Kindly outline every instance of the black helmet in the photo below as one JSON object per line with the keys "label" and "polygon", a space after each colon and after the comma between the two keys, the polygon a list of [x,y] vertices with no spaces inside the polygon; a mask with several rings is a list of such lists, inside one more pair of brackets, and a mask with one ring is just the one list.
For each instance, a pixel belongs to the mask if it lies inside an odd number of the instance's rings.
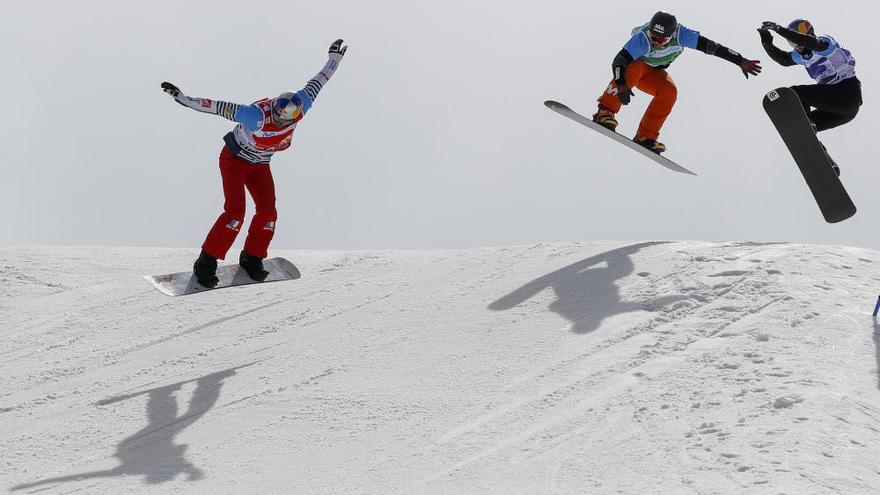
{"label": "black helmet", "polygon": [[654,43],[660,45],[664,45],[670,41],[678,26],[678,24],[675,16],[667,12],[659,11],[651,18],[648,26],[651,38]]}

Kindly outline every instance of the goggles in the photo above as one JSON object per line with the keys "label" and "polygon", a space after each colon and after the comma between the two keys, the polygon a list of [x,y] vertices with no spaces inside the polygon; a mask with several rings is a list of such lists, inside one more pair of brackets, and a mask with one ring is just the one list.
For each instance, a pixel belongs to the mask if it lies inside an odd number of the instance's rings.
{"label": "goggles", "polygon": [[276,98],[272,102],[272,115],[276,122],[292,122],[301,114],[302,100],[300,96],[294,93],[286,93]]}
{"label": "goggles", "polygon": [[661,46],[665,45],[669,43],[671,39],[671,37],[664,37],[656,35],[652,33],[650,35],[651,42],[655,45]]}

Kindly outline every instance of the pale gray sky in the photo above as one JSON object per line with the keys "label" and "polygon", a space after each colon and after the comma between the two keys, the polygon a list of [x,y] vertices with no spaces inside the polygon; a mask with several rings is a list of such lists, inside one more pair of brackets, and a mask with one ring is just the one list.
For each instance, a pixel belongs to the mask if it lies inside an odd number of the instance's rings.
{"label": "pale gray sky", "polygon": [[[879,68],[872,56],[875,34],[861,20],[878,18],[880,7],[870,2],[835,10],[818,1],[743,2],[727,7],[704,1],[627,2],[389,1],[65,1],[4,3],[0,26],[5,68],[0,87],[8,112],[2,128],[0,203],[6,214],[0,245],[35,244],[198,247],[223,206],[217,160],[230,121],[179,107],[158,88],[161,80],[173,81],[187,94],[244,103],[299,88],[324,65],[328,44],[342,36],[351,48],[297,132],[293,147],[272,160],[280,212],[274,248],[443,248],[579,240],[699,239],[710,240],[777,240],[880,248],[878,172],[871,140],[878,126],[873,94]],[[796,168],[760,106],[763,94],[774,87],[811,82],[802,67],[780,68],[763,53],[755,28],[765,19],[785,23],[799,15],[811,19],[819,32],[831,34],[855,55],[866,102],[855,122],[821,135],[843,170],[843,179],[860,212],[838,226],[825,223]],[[676,14],[681,23],[764,64],[764,75],[747,81],[733,64],[695,51],[686,52],[669,70],[679,89],[679,100],[661,135],[671,158],[700,174],[697,178],[672,173],[635,153],[542,107],[544,99],[556,99],[587,115],[610,78],[610,61],[635,27],[660,8]],[[639,93],[619,115],[621,132],[632,133],[650,97]]]}

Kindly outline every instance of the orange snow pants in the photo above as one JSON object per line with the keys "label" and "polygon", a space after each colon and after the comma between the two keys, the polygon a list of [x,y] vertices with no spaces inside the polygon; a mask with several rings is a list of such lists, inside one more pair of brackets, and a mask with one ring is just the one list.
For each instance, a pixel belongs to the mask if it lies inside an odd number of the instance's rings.
{"label": "orange snow pants", "polygon": [[[666,70],[652,67],[640,60],[636,60],[628,65],[623,76],[630,88],[636,88],[654,97],[645,112],[636,134],[636,139],[655,139],[659,137],[660,130],[671,111],[677,99],[677,88]],[[617,95],[617,83],[613,80],[606,90],[598,100],[600,109],[616,113],[620,110],[622,104]]]}

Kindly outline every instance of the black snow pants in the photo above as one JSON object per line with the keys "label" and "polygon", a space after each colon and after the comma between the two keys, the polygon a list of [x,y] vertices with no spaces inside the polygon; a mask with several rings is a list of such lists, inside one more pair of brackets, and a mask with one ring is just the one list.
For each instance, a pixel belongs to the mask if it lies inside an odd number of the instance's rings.
{"label": "black snow pants", "polygon": [[851,121],[855,118],[862,104],[861,83],[855,76],[835,84],[820,84],[791,86],[800,99],[809,118],[816,126],[817,132],[836,127]]}

